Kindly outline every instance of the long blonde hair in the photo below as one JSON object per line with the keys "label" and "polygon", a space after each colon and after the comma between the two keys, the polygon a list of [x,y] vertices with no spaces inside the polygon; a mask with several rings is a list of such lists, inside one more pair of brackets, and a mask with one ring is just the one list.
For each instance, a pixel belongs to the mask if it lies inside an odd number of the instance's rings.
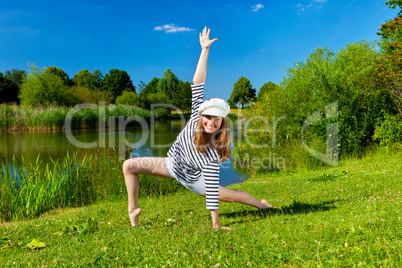
{"label": "long blonde hair", "polygon": [[221,158],[220,162],[222,162],[229,158],[231,153],[230,150],[231,143],[230,138],[230,131],[226,117],[222,117],[222,123],[220,129],[215,132],[216,133],[210,134],[206,133],[202,124],[202,117],[198,122],[194,136],[195,147],[197,151],[201,152],[203,155],[205,152],[207,147],[209,146],[212,148],[217,150]]}

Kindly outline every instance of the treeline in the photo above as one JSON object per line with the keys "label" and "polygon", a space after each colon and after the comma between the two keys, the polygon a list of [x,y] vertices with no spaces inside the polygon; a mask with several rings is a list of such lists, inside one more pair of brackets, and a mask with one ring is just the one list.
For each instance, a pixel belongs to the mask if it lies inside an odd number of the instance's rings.
{"label": "treeline", "polygon": [[[299,62],[289,69],[280,86],[271,85],[268,90],[260,91],[257,101],[244,112],[250,118],[244,131],[245,139],[236,146],[234,153],[236,160],[242,159],[242,167],[250,167],[250,162],[254,160],[252,170],[263,170],[284,169],[274,162],[286,162],[286,170],[313,168],[325,165],[316,152],[313,156],[311,149],[323,156],[327,153],[334,159],[351,154],[360,154],[373,145],[395,145],[402,143],[402,16],[400,11],[397,17],[382,24],[377,34],[381,39],[378,43],[380,50],[376,49],[375,44],[363,41],[350,44],[336,53],[327,48],[317,48],[305,62]],[[393,0],[385,2],[392,8],[402,8],[402,0]],[[335,148],[328,147],[330,140],[338,142]]]}
{"label": "treeline", "polygon": [[92,72],[86,69],[82,70],[71,79],[61,68],[49,67],[45,69],[41,69],[36,65],[30,65],[28,74],[24,70],[12,69],[0,74],[0,103],[13,103],[20,104],[24,106],[58,106],[71,107],[83,103],[96,103],[103,102],[107,104],[118,104],[136,106],[145,109],[150,109],[152,104],[161,103],[174,105],[184,112],[191,111],[191,83],[179,80],[176,76],[169,68],[165,71],[162,78],[155,78],[147,84],[141,82],[138,86],[139,92],[137,93],[136,89],[126,71],[117,69],[111,69],[108,73],[104,75],[98,70]]}

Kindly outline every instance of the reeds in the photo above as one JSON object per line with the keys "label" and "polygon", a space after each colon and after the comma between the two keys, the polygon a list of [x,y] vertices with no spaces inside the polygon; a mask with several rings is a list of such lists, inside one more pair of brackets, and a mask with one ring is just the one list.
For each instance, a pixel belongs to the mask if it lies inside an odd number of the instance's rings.
{"label": "reeds", "polygon": [[108,127],[110,122],[114,122],[115,126],[119,126],[119,117],[127,118],[133,116],[149,119],[152,115],[149,111],[136,107],[121,105],[112,105],[104,106],[95,104],[90,107],[84,108],[80,108],[56,107],[52,106],[48,107],[35,107],[12,105],[1,104],[0,107],[0,131],[30,130],[63,129],[65,125],[66,116],[71,116],[71,126],[73,129],[88,128],[98,128],[101,122],[105,122],[103,126]]}
{"label": "reeds", "polygon": [[[112,156],[84,156],[79,160],[76,152],[72,155],[67,153],[62,164],[55,160],[49,164],[44,165],[38,156],[36,162],[27,165],[23,158],[19,159],[15,158],[0,165],[0,219],[7,221],[36,217],[52,209],[66,207],[75,207],[87,205],[99,200],[112,200],[126,198],[126,189],[122,169],[122,161]],[[159,195],[174,192],[180,187],[173,179],[158,179],[151,176],[140,176],[141,183],[140,196]]]}

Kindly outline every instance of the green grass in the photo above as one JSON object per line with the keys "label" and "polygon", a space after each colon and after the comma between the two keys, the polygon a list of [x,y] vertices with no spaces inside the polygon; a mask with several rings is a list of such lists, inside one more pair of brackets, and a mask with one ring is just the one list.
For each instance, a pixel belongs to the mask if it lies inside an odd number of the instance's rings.
{"label": "green grass", "polygon": [[[116,200],[126,191],[122,169],[122,161],[117,159],[116,155],[78,155],[78,152],[71,155],[67,153],[62,161],[44,165],[38,155],[37,162],[27,165],[23,159],[13,159],[0,165],[0,220],[6,221],[31,218],[39,216],[55,208],[85,206],[101,200]],[[141,175],[143,186],[140,192],[141,196],[170,193],[177,191],[178,183],[172,183],[173,179],[156,179],[151,176]]]}
{"label": "green grass", "polygon": [[339,167],[294,174],[258,175],[241,184],[233,185],[228,188],[247,191],[259,198],[266,198],[273,204],[281,208],[277,211],[259,211],[240,204],[220,203],[220,225],[232,227],[232,231],[212,231],[209,211],[205,209],[205,200],[188,191],[180,191],[165,196],[156,195],[140,198],[140,204],[143,209],[138,229],[130,228],[128,220],[126,194],[121,193],[122,200],[102,202],[85,207],[53,210],[36,219],[2,224],[0,228],[0,263],[5,266],[19,267],[32,266],[109,266],[126,267],[130,266],[147,267],[245,267],[249,266],[290,267],[397,267],[402,265],[402,211],[401,207],[402,191],[402,152],[383,148],[369,154],[363,158],[352,158],[342,161]]}
{"label": "green grass", "polygon": [[89,128],[95,128],[99,127],[100,116],[104,123],[105,127],[109,126],[110,122],[114,122],[117,127],[119,124],[119,117],[123,117],[126,119],[132,116],[139,117],[145,119],[149,119],[151,115],[150,111],[144,110],[140,108],[136,107],[121,105],[111,105],[105,106],[93,104],[92,108],[79,109],[64,107],[36,107],[34,108],[27,106],[8,105],[2,104],[0,106],[0,131],[42,130],[63,129],[65,125],[65,120],[69,112],[73,112],[71,121],[72,125],[72,129]]}

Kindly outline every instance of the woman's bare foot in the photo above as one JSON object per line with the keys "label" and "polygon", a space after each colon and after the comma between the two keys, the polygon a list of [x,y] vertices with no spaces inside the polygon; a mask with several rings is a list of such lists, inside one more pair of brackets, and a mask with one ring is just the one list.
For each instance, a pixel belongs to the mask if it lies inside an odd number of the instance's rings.
{"label": "woman's bare foot", "polygon": [[129,218],[132,226],[135,227],[138,225],[138,218],[142,211],[142,209],[140,208],[135,208],[137,209],[133,209],[130,211],[129,209]]}
{"label": "woman's bare foot", "polygon": [[266,209],[270,208],[277,209],[277,207],[275,207],[268,203],[268,201],[264,199],[262,199],[261,202],[263,204],[263,208],[261,209]]}

